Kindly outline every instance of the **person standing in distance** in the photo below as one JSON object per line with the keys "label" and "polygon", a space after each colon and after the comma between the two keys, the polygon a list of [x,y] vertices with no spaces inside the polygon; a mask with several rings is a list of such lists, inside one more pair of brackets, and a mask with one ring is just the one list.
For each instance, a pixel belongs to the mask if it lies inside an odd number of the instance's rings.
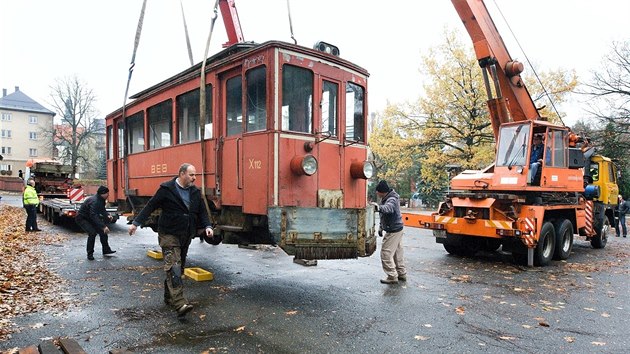
{"label": "person standing in distance", "polygon": [[158,223],[158,239],[164,258],[164,269],[166,273],[164,298],[165,304],[172,306],[180,317],[193,310],[193,306],[186,300],[183,294],[183,284],[182,277],[189,245],[197,233],[198,229],[208,237],[213,237],[213,230],[200,191],[194,184],[196,177],[196,168],[192,165],[184,162],[179,169],[178,176],[161,184],[155,194],[147,203],[135,219],[129,229],[129,234],[133,235],[138,227],[144,223],[154,210],[161,208],[162,211]]}
{"label": "person standing in distance", "polygon": [[87,247],[87,260],[94,260],[93,256],[96,236],[98,234],[102,248],[102,252],[105,256],[110,255],[116,252],[109,247],[108,240],[108,234],[110,231],[106,225],[104,220],[111,221],[111,217],[106,210],[105,206],[109,193],[109,189],[105,186],[100,186],[96,194],[88,198],[83,202],[75,219],[76,224],[78,225],[88,234]]}
{"label": "person standing in distance", "polygon": [[623,199],[622,195],[618,195],[618,207],[617,205],[618,216],[617,222],[615,225],[616,237],[620,237],[620,228],[623,233],[623,237],[627,237],[626,214],[630,209],[629,202]]}
{"label": "person standing in distance", "polygon": [[29,178],[25,187],[23,194],[23,205],[26,210],[27,214],[25,229],[26,232],[36,232],[41,231],[37,225],[37,208],[39,204],[39,198],[35,189],[35,182],[33,178]]}
{"label": "person standing in distance", "polygon": [[391,188],[390,188],[385,180],[381,180],[376,187],[376,193],[380,200],[380,204],[376,203],[372,203],[380,214],[380,225],[379,236],[385,230],[381,250],[381,259],[382,267],[387,276],[385,279],[381,279],[380,282],[386,284],[395,284],[399,281],[407,281],[407,275],[405,266],[402,241],[403,235],[403,224],[400,209],[399,195]]}

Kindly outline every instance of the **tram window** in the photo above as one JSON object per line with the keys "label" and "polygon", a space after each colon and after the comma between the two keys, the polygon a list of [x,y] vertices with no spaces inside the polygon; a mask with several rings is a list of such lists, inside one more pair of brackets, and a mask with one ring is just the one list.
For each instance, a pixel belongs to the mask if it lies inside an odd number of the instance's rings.
{"label": "tram window", "polygon": [[117,126],[118,134],[118,158],[124,158],[125,137],[125,133],[124,124],[123,122],[118,122]]}
{"label": "tram window", "polygon": [[142,111],[127,118],[127,124],[129,141],[128,150],[128,154],[144,151],[144,116]]}
{"label": "tram window", "polygon": [[364,125],[364,89],[361,87],[349,81],[346,86],[346,140],[365,142]]}
{"label": "tram window", "polygon": [[172,125],[172,104],[171,100],[167,100],[147,109],[147,113],[149,128],[149,149],[154,149],[169,146],[171,145]]}
{"label": "tram window", "polygon": [[[183,94],[176,97],[177,110],[178,132],[178,142],[183,143],[200,140],[200,117],[199,113],[200,105],[200,90],[197,89]],[[206,85],[205,95],[206,97],[206,127],[211,126],[212,122],[212,85]]]}
{"label": "tram window", "polygon": [[312,132],[312,115],[313,93],[313,75],[312,71],[302,68],[288,65],[283,65],[282,92],[282,128],[285,130],[310,133]]}
{"label": "tram window", "polygon": [[108,126],[107,129],[107,146],[108,144],[106,160],[107,159],[112,159],[114,158],[113,153],[114,152],[113,147],[114,149],[113,142],[113,126]]}
{"label": "tram window", "polygon": [[323,81],[323,85],[321,107],[321,132],[327,133],[333,136],[337,136],[337,114],[338,92],[338,84],[327,81]]}
{"label": "tram window", "polygon": [[266,127],[266,67],[259,67],[246,72],[247,90],[247,120],[246,131],[251,131],[264,130]]}
{"label": "tram window", "polygon": [[240,76],[238,76],[227,80],[226,85],[227,96],[226,100],[227,108],[227,136],[236,135],[242,133],[242,80]]}

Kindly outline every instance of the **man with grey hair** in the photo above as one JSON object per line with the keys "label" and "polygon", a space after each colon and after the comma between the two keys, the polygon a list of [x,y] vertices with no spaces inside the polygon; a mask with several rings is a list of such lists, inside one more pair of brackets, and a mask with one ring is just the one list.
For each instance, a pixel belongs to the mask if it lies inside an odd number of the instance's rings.
{"label": "man with grey hair", "polygon": [[173,307],[179,316],[183,316],[192,310],[193,306],[186,300],[183,294],[183,284],[182,277],[188,250],[191,241],[196,235],[198,231],[204,233],[207,238],[213,238],[213,231],[200,190],[194,184],[196,177],[196,168],[192,165],[184,162],[179,169],[178,176],[166,182],[162,183],[155,194],[147,203],[135,219],[129,229],[129,234],[133,235],[138,227],[145,222],[155,209],[162,208],[158,223],[158,240],[164,256],[164,269],[166,273],[164,299],[165,303]]}

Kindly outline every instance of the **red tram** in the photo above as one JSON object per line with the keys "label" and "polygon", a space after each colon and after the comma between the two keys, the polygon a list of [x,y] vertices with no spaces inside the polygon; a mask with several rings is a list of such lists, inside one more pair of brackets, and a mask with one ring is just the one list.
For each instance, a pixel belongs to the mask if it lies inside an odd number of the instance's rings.
{"label": "red tram", "polygon": [[[111,191],[109,201],[117,204],[120,212],[136,215],[162,182],[175,176],[180,165],[185,162],[195,165],[218,233],[222,235],[225,243],[276,243],[288,254],[303,259],[343,259],[372,255],[376,246],[373,208],[367,204],[367,180],[375,173],[373,163],[368,159],[367,132],[367,70],[338,57],[338,48],[319,42],[313,49],[277,41],[261,43],[237,43],[207,59],[205,69],[206,125],[200,124],[200,63],[131,97],[133,101],[126,106],[124,117],[122,108],[106,116],[108,185]],[[145,226],[157,228],[157,214]]]}

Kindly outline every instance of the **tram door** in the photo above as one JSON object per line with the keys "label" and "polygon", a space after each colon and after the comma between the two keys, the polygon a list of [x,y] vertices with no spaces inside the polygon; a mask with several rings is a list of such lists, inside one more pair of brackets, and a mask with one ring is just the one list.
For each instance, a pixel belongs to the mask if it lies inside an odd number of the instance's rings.
{"label": "tram door", "polygon": [[242,80],[240,69],[229,72],[221,76],[221,103],[220,122],[222,126],[218,128],[225,139],[220,152],[219,175],[221,183],[221,199],[223,205],[243,206],[242,173],[242,165],[240,162],[242,159],[243,148],[242,139],[243,108],[242,101]]}
{"label": "tram door", "polygon": [[242,146],[243,150],[241,165],[243,196],[243,213],[263,215],[267,214],[269,177],[270,161],[270,150],[269,135],[267,131],[267,118],[268,114],[267,103],[267,77],[265,65],[247,69],[245,73],[244,94],[245,98]]}

